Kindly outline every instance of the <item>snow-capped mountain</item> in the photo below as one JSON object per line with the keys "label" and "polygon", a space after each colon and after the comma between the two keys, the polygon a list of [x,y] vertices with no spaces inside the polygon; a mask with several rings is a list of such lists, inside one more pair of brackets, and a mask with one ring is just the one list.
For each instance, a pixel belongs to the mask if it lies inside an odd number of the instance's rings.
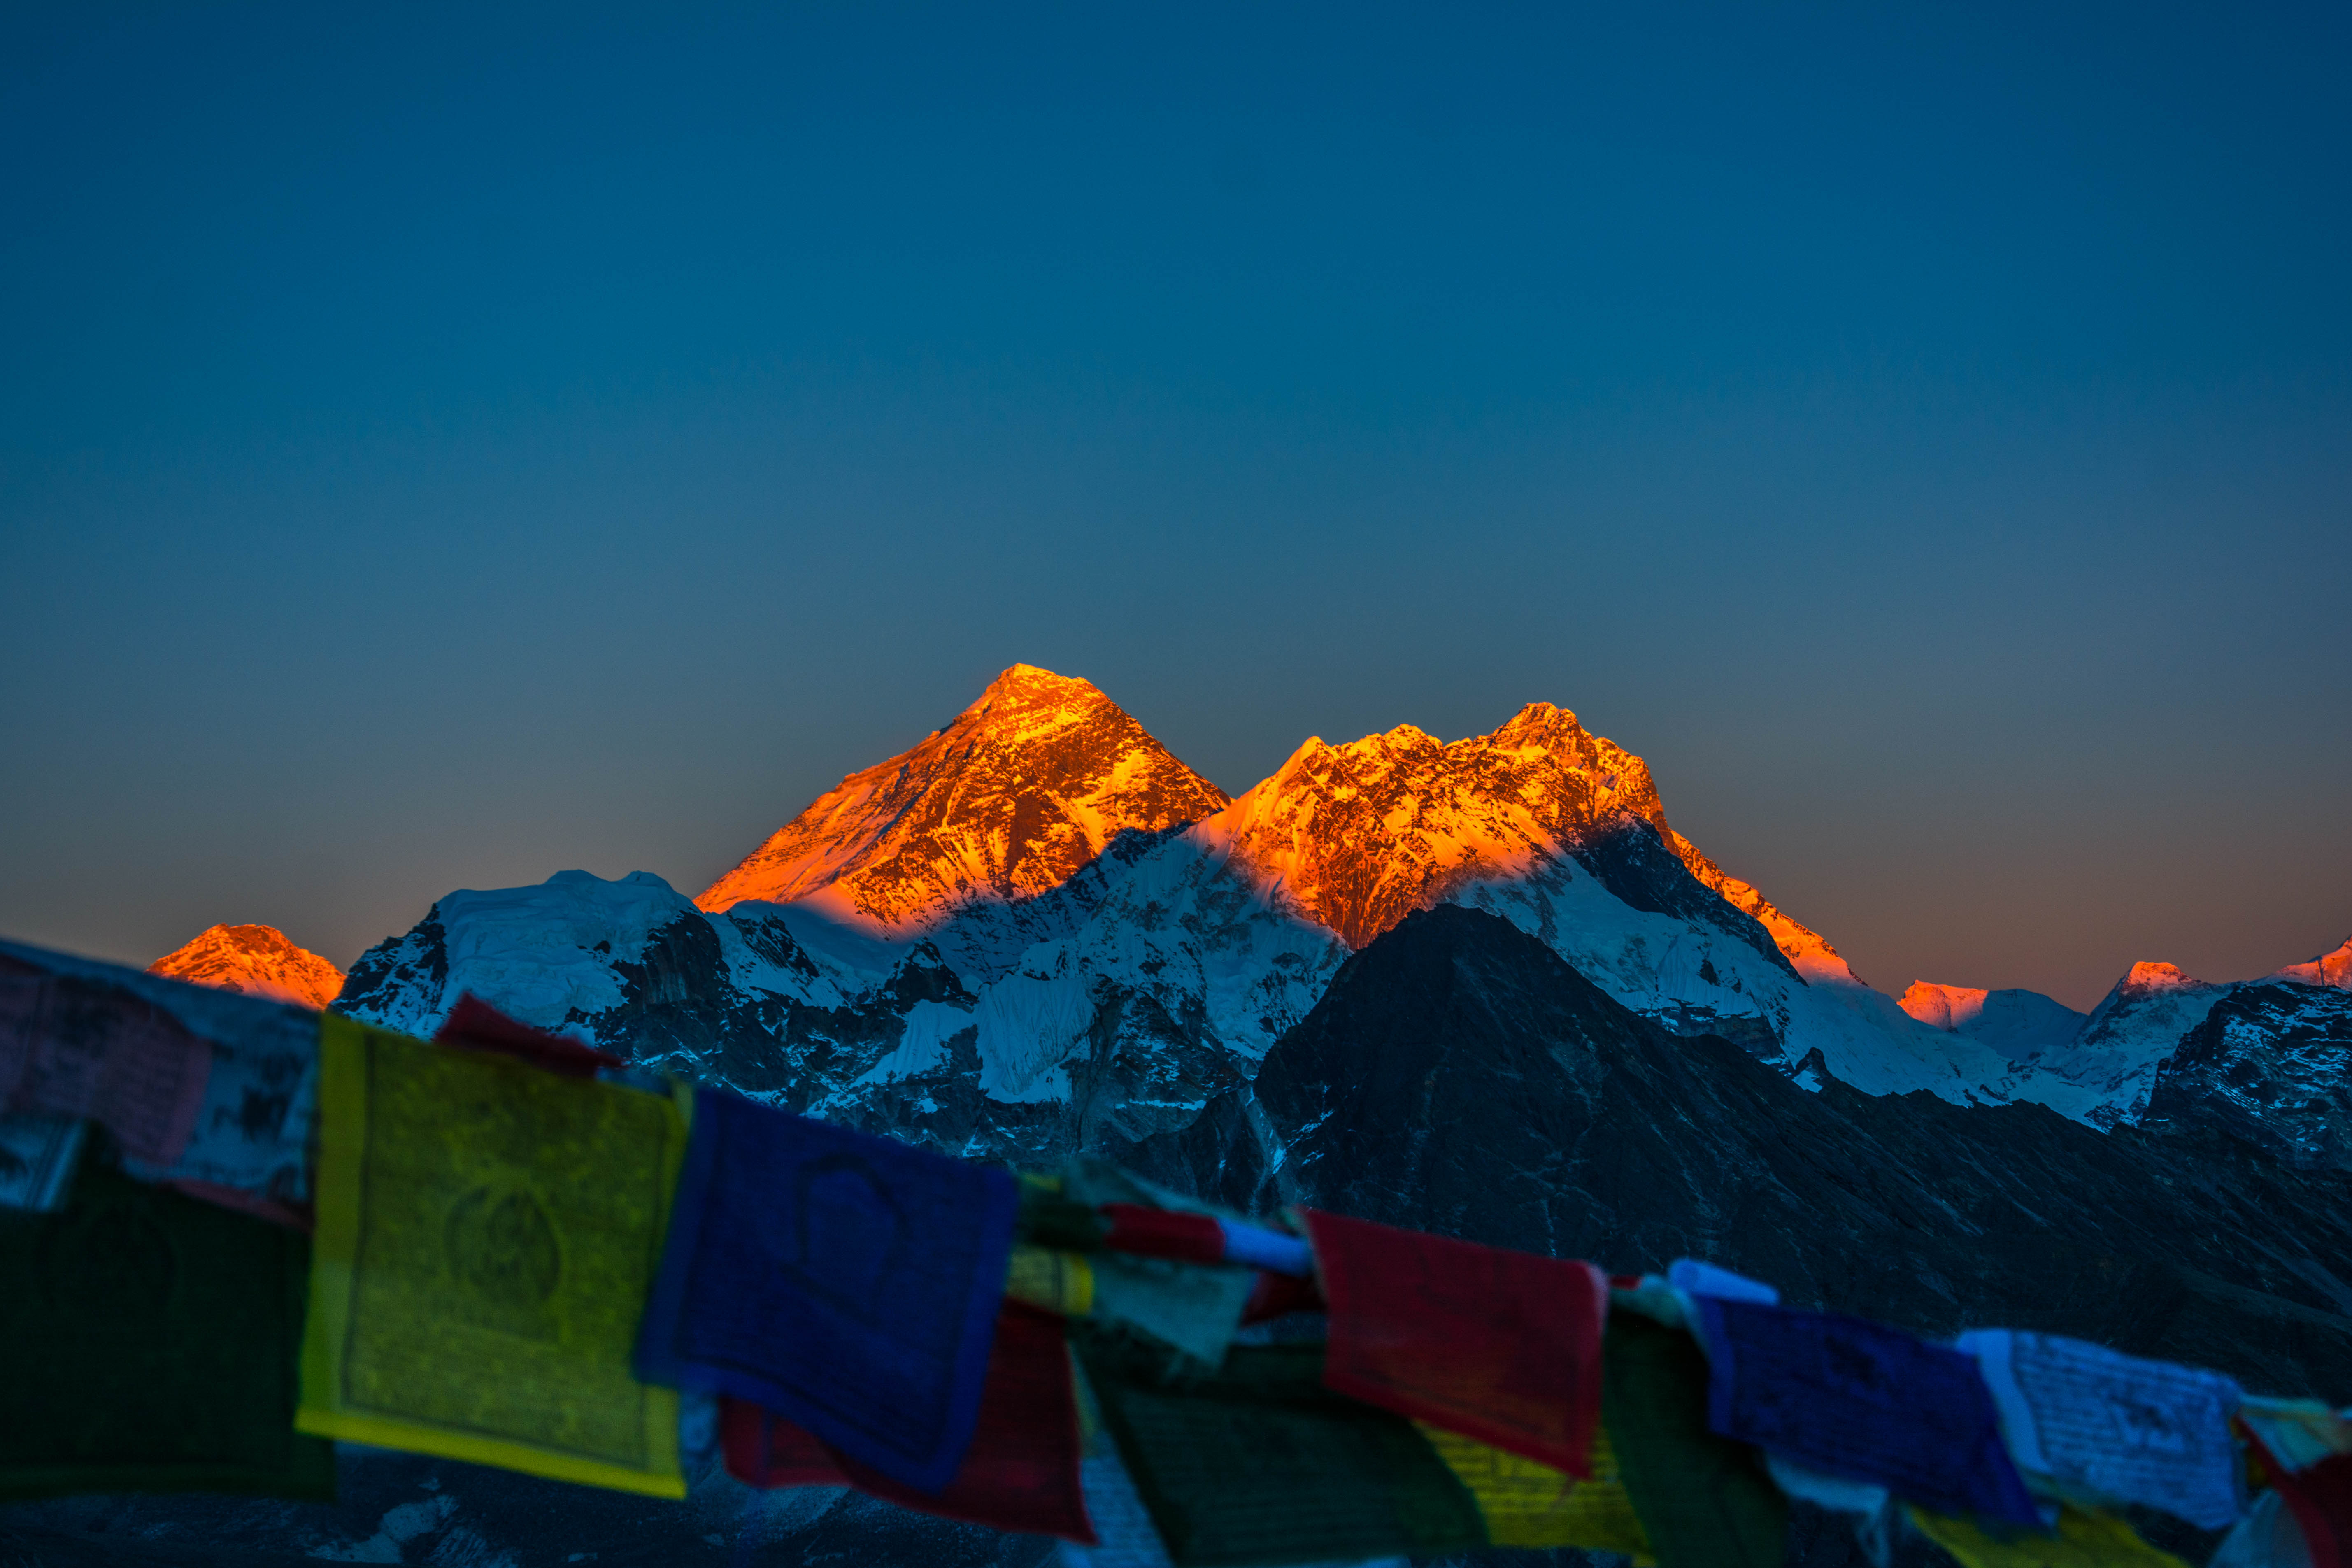
{"label": "snow-capped mountain", "polygon": [[1920,982],[1915,982],[1897,1001],[1904,1013],[1927,1026],[1965,1035],[1989,1046],[2014,1063],[2031,1060],[2036,1053],[2070,1046],[2086,1023],[2086,1016],[2042,994],[2025,989],[1990,990]]}
{"label": "snow-capped mountain", "polygon": [[345,985],[345,975],[331,962],[291,942],[278,929],[261,924],[215,925],[149,966],[149,972],[191,982],[323,1009],[335,1000]]}
{"label": "snow-capped mountain", "polygon": [[2352,990],[2352,937],[2347,937],[2345,942],[2330,952],[2323,953],[2305,963],[2288,965],[2275,972],[2269,978],[2300,984]]}
{"label": "snow-capped mountain", "polygon": [[1112,845],[1154,837],[1207,816],[1226,805],[1225,794],[1177,759],[1092,684],[1024,664],[1007,668],[966,710],[906,753],[851,775],[793,818],[695,901],[714,914],[748,901],[799,905],[805,915],[883,942],[906,942],[939,931],[943,950],[966,975],[983,980],[1006,971],[1032,942],[1070,933],[1098,900],[1102,878],[1092,874]]}
{"label": "snow-capped mountain", "polygon": [[2272,979],[2219,989],[2204,1015],[2157,1067],[2142,1124],[2154,1128],[2219,1131],[2297,1166],[2352,1170],[2352,990]]}
{"label": "snow-capped mountain", "polygon": [[1551,948],[1622,1005],[1682,1036],[1717,1035],[1807,1088],[1835,1079],[1873,1095],[1927,1089],[1957,1104],[2032,1100],[2102,1128],[2140,1117],[2160,1064],[2222,993],[2161,965],[2139,965],[2088,1020],[2035,994],[1916,984],[1902,1005],[1861,983],[1828,942],[1723,871],[1671,826],[1646,764],[1550,703],[1529,704],[1493,733],[1445,743],[1409,725],[1338,746],[1309,739],[1270,777],[1230,802],[1088,683],[1015,665],[951,723],[902,755],[848,777],[693,901],[644,872],[613,882],[567,871],[540,888],[450,894],[415,929],[363,956],[341,1005],[352,1013],[424,1033],[468,989],[519,1017],[799,1109],[963,1149],[1106,1148],[1184,1128],[1213,1093],[1251,1079],[1268,1049],[1312,1008],[1344,960],[1414,910],[1457,902],[1500,915]]}

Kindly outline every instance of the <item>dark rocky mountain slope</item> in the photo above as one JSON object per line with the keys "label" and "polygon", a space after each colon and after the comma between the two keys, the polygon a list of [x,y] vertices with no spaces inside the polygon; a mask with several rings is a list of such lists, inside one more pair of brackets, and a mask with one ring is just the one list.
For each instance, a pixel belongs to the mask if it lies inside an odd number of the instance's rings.
{"label": "dark rocky mountain slope", "polygon": [[1700,1256],[1775,1282],[1792,1303],[1861,1312],[1932,1334],[1991,1324],[2051,1330],[2228,1370],[2261,1391],[2352,1396],[2352,1183],[2333,1171],[2295,1169],[2248,1142],[2199,1131],[2095,1132],[2037,1105],[1960,1108],[1925,1093],[1871,1099],[1832,1080],[1810,1094],[1722,1039],[1675,1036],[1626,1009],[1507,921],[1443,906],[1415,914],[1348,962],[1316,1010],[1275,1047],[1251,1089],[1222,1095],[1187,1134],[1149,1141],[1131,1155],[1156,1173],[1251,1210],[1293,1201],[1513,1247],[1589,1258],[1615,1272],[1658,1268],[1679,1255]]}

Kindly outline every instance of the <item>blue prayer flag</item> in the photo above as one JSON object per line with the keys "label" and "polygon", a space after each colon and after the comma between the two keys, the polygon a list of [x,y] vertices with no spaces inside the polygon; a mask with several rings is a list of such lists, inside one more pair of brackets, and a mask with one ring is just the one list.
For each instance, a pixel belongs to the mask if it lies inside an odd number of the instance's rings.
{"label": "blue prayer flag", "polygon": [[637,1373],[649,1381],[747,1399],[789,1419],[895,1480],[930,1493],[952,1481],[973,1434],[1009,1258],[1018,1197],[1008,1172],[932,1153],[705,1089],[696,1092],[693,1125],[664,1254],[638,1339]]}
{"label": "blue prayer flag", "polygon": [[1995,1405],[1972,1357],[1888,1327],[1853,1318],[1704,1296],[1696,1300],[1712,1354],[1708,1422],[1713,1431],[1832,1475],[1885,1485],[1907,1500],[1942,1514],[1971,1514],[2037,1530],[2042,1521],[2000,1437]]}

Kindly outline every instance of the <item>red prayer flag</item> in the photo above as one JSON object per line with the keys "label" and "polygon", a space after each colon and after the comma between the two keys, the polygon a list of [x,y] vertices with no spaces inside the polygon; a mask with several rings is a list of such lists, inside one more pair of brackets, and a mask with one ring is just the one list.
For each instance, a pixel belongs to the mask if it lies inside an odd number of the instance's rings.
{"label": "red prayer flag", "polygon": [[2271,1486],[2277,1491],[2300,1527],[2309,1549],[2312,1568],[2352,1568],[2352,1456],[2335,1455],[2298,1470],[2289,1470],[2254,1438],[2254,1446],[2263,1459]]}
{"label": "red prayer flag", "polygon": [[618,1068],[625,1065],[623,1058],[583,1043],[514,1020],[470,993],[464,994],[434,1037],[436,1043],[512,1057],[566,1077],[592,1078],[599,1068]]}
{"label": "red prayer flag", "polygon": [[1242,1322],[1246,1325],[1270,1321],[1295,1311],[1324,1310],[1326,1303],[1312,1277],[1301,1278],[1260,1270],[1254,1289],[1244,1309]]}
{"label": "red prayer flag", "polygon": [[1223,1228],[1213,1216],[1152,1208],[1136,1205],[1115,1203],[1101,1205],[1099,1211],[1111,1226],[1101,1245],[1108,1249],[1193,1263],[1222,1264],[1225,1259],[1225,1239]]}
{"label": "red prayer flag", "polygon": [[1495,1248],[1312,1211],[1305,1213],[1330,1318],[1323,1383],[1336,1392],[1430,1424],[1582,1478],[1591,1477],[1589,1452],[1600,1413],[1606,1278],[1590,1264]]}
{"label": "red prayer flag", "polygon": [[721,1437],[728,1473],[758,1489],[841,1483],[917,1511],[1009,1531],[1048,1534],[1091,1545],[1097,1539],[1084,1508],[1079,1472],[1080,1442],[1073,1383],[1061,1318],[1009,1301],[1001,1310],[972,1442],[953,1480],[936,1496],[917,1491],[842,1454],[803,1429],[746,1401],[721,1399]]}

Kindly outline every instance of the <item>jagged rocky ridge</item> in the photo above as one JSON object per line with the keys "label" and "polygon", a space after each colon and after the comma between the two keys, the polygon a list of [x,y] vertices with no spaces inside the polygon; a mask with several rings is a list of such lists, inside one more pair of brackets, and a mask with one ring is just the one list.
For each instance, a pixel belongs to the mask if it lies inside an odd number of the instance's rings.
{"label": "jagged rocky ridge", "polygon": [[536,889],[450,894],[415,929],[362,957],[339,1005],[363,1017],[425,1033],[466,989],[533,1022],[782,1104],[971,1152],[1109,1146],[1185,1126],[1213,1093],[1249,1079],[1274,1039],[1306,1014],[1348,954],[1409,911],[1447,902],[1494,911],[1537,937],[1622,1003],[1680,1036],[1717,1035],[1807,1088],[1834,1079],[1874,1094],[1927,1089],[1956,1103],[2042,1102],[2095,1127],[2131,1123],[2147,1112],[2158,1068],[2220,994],[2162,965],[2139,965],[2087,1021],[2037,995],[1916,985],[1902,1005],[1860,983],[1827,942],[1716,866],[1671,826],[1645,764],[1551,704],[1530,704],[1494,733],[1444,744],[1409,725],[1337,747],[1311,739],[1270,778],[1230,802],[1088,683],[1016,665],[954,721],[901,756],[845,779],[694,901],[643,872],[611,883],[570,871]]}
{"label": "jagged rocky ridge", "polygon": [[[2302,1169],[2222,1125],[2092,1131],[2036,1104],[1967,1109],[1924,1092],[1873,1097],[1832,1079],[1811,1092],[1722,1037],[1679,1036],[1630,1010],[1512,921],[1467,908],[1416,911],[1343,963],[1316,1005],[1267,1051],[1253,1081],[1223,1087],[1184,1127],[1127,1142],[1118,1153],[1144,1174],[1255,1213],[1297,1201],[1630,1270],[1698,1254],[1776,1281],[1792,1302],[1863,1312],[1934,1334],[1991,1322],[2059,1331],[2230,1371],[2256,1391],[2352,1394],[2352,1184],[2336,1171]],[[705,1474],[684,1506],[583,1490],[454,1463],[353,1450],[344,1456],[344,1500],[331,1508],[218,1499],[80,1499],[0,1514],[0,1541],[49,1568],[141,1561],[209,1568],[316,1557],[538,1567],[593,1552],[600,1564],[856,1562],[876,1568],[1030,1568],[1048,1556],[1047,1543],[943,1525],[831,1491],[752,1499],[721,1477]],[[1801,1510],[1791,1526],[1792,1563],[1860,1568],[1852,1536],[1824,1516]],[[2164,1545],[2200,1562],[2212,1540],[2152,1515],[2138,1521]]]}

